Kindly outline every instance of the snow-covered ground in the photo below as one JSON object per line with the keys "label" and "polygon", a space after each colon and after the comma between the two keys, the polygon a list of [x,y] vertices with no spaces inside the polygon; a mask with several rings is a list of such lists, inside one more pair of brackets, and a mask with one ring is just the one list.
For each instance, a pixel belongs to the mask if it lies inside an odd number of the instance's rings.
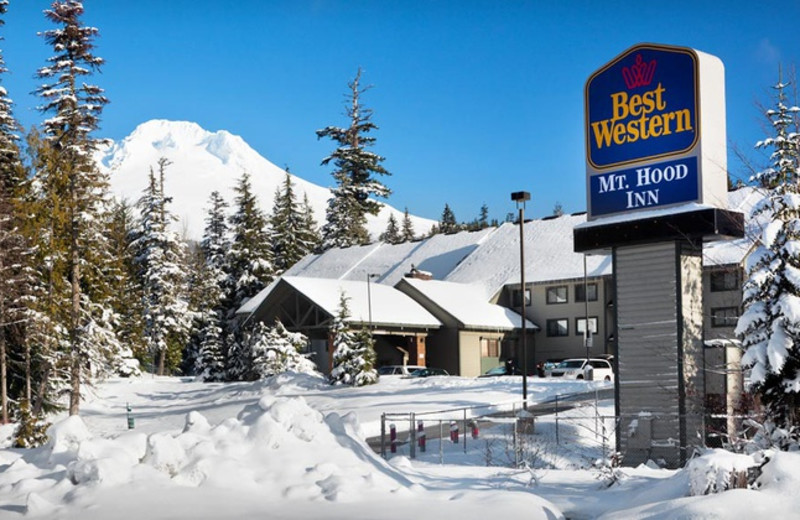
{"label": "snow-covered ground", "polygon": [[[461,519],[511,516],[529,519],[584,518],[792,518],[800,509],[800,454],[775,452],[767,463],[758,490],[735,490],[713,495],[689,495],[720,484],[729,469],[743,469],[757,462],[753,458],[712,451],[678,471],[646,466],[609,471],[596,463],[611,452],[607,439],[613,439],[613,407],[609,401],[592,401],[573,409],[537,418],[532,433],[515,432],[504,418],[481,422],[477,438],[460,436],[458,445],[449,441],[449,410],[477,406],[469,412],[516,408],[521,392],[521,378],[478,378],[440,377],[424,379],[383,378],[377,385],[359,388],[330,387],[321,378],[287,374],[256,383],[206,384],[187,379],[145,377],[107,381],[90,391],[79,418],[54,417],[50,444],[36,450],[0,449],[0,518],[163,519],[171,518],[372,519],[439,518],[442,514]],[[426,451],[411,460],[408,444],[401,443],[397,453],[385,460],[371,449],[365,440],[380,433],[381,413],[408,413],[423,417],[430,433],[442,425],[445,439],[429,434]],[[540,402],[586,390],[607,388],[604,383],[554,381],[534,378],[528,382],[531,401]],[[128,430],[127,405],[131,406],[136,428]],[[530,464],[522,469],[512,466],[515,455]],[[400,425],[399,441],[404,441],[408,432]]]}

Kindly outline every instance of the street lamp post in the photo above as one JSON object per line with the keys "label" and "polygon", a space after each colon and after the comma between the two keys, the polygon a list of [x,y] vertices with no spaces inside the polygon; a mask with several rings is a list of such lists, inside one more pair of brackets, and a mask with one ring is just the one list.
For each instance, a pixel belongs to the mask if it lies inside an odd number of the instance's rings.
{"label": "street lamp post", "polygon": [[530,193],[523,191],[511,193],[511,199],[516,203],[519,213],[520,237],[520,267],[521,289],[521,313],[521,343],[520,341],[522,360],[523,392],[523,407],[527,410],[527,378],[528,368],[526,338],[527,333],[526,328],[526,314],[525,310],[526,304],[525,266],[524,253],[524,214],[525,202],[530,200]]}
{"label": "street lamp post", "polygon": [[371,294],[371,289],[370,280],[379,276],[378,274],[366,274],[367,282],[368,306],[368,312],[369,328],[371,332],[373,325],[372,315]]}

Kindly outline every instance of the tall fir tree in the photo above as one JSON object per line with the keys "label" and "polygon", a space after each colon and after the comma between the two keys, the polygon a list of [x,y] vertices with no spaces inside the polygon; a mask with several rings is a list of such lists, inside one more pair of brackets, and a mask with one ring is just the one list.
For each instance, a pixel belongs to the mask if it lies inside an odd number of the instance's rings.
{"label": "tall fir tree", "polygon": [[302,206],[303,220],[303,224],[298,233],[303,250],[308,254],[312,253],[320,248],[321,241],[321,237],[318,229],[318,225],[314,215],[314,211],[309,200],[308,196],[305,192]]}
{"label": "tall fir tree", "polygon": [[[11,351],[21,352],[24,339],[25,300],[30,294],[29,274],[25,268],[25,263],[30,257],[26,240],[21,228],[23,222],[21,198],[26,174],[20,158],[18,143],[19,126],[12,113],[12,102],[4,88],[0,87],[0,289],[0,353],[0,423],[8,423],[10,419],[9,408],[9,378],[11,371],[9,364]],[[0,15],[6,15],[8,4],[7,0],[0,0]],[[7,73],[4,58],[0,52],[0,75]],[[0,27],[4,26],[4,19],[0,18]]]}
{"label": "tall fir tree", "polygon": [[333,344],[333,366],[329,379],[332,384],[345,384],[355,386],[363,386],[376,383],[379,379],[375,368],[376,356],[374,348],[374,341],[370,332],[365,329],[355,332],[350,330],[347,320],[350,315],[348,300],[345,294],[341,292],[338,312],[333,321],[330,332]]}
{"label": "tall fir tree", "polygon": [[457,222],[454,214],[452,210],[449,206],[449,204],[445,204],[445,205],[439,224],[439,233],[449,234],[454,233],[460,231],[460,227]]}
{"label": "tall fir tree", "polygon": [[[138,283],[136,265],[132,254],[131,241],[135,233],[136,220],[133,209],[126,200],[115,202],[112,213],[112,220],[110,232],[110,243],[116,276],[112,282],[112,307],[119,317],[119,324],[117,328],[117,335],[123,349],[125,361],[120,366],[120,375],[126,376],[135,375],[139,370],[139,365],[145,363],[147,350],[144,340],[144,317],[142,286]],[[131,361],[130,357],[134,358],[138,363]]]}
{"label": "tall fir tree", "polygon": [[251,186],[248,173],[244,173],[235,188],[234,213],[230,218],[231,245],[226,256],[226,304],[226,331],[231,340],[226,342],[228,350],[226,358],[228,373],[228,378],[236,380],[246,378],[252,369],[252,362],[240,328],[239,320],[235,314],[239,307],[274,280],[274,267],[270,237],[270,231],[266,217],[260,208]]}
{"label": "tall fir tree", "polygon": [[382,241],[391,244],[397,244],[403,241],[401,235],[400,231],[398,228],[397,221],[394,216],[394,214],[390,214],[385,232],[381,234],[380,239]]}
{"label": "tall fir tree", "polygon": [[349,120],[348,128],[330,126],[317,131],[318,138],[329,138],[338,144],[336,150],[322,161],[323,166],[333,162],[334,168],[333,176],[336,183],[327,211],[325,224],[322,230],[322,247],[326,249],[332,247],[345,247],[369,242],[369,234],[366,228],[366,215],[378,215],[382,205],[371,197],[387,198],[391,191],[379,180],[379,176],[390,175],[381,164],[385,159],[367,149],[374,145],[376,139],[369,134],[379,128],[372,121],[372,110],[361,104],[361,96],[370,88],[361,86],[362,71],[359,67],[355,78],[348,85],[348,104],[346,114]]}
{"label": "tall fir tree", "polygon": [[143,300],[145,341],[154,360],[155,374],[164,375],[176,368],[178,355],[169,352],[180,352],[188,337],[191,321],[187,298],[187,271],[185,263],[186,253],[185,246],[169,225],[176,220],[167,207],[169,200],[164,194],[164,177],[169,161],[162,157],[158,162],[158,177],[151,167],[148,186],[137,204],[140,212],[140,223],[131,244],[143,290]]}
{"label": "tall fir tree", "polygon": [[193,280],[195,299],[193,306],[196,310],[191,349],[186,361],[191,364],[191,371],[205,381],[220,381],[225,378],[224,363],[225,348],[224,341],[224,329],[226,308],[224,287],[227,278],[225,255],[230,246],[229,233],[226,213],[228,205],[218,192],[214,191],[210,196],[209,207],[204,235],[200,244],[201,258],[202,263],[196,271]]}
{"label": "tall fir tree", "polygon": [[50,220],[54,227],[51,232],[65,242],[66,275],[69,281],[69,314],[66,326],[69,332],[69,368],[70,390],[69,414],[73,415],[79,412],[82,383],[85,377],[84,367],[96,351],[97,341],[105,342],[113,339],[113,332],[108,330],[107,308],[101,308],[102,304],[88,299],[103,292],[98,288],[84,286],[84,275],[89,253],[100,254],[106,245],[98,226],[108,222],[102,214],[108,191],[108,180],[91,159],[99,141],[90,135],[97,129],[101,112],[108,101],[100,87],[87,83],[84,78],[103,65],[103,59],[93,55],[94,39],[99,32],[96,28],[83,26],[80,19],[84,13],[83,3],[73,0],[53,3],[44,16],[58,27],[42,33],[45,40],[55,50],[55,55],[48,59],[49,64],[39,69],[36,76],[48,82],[35,89],[43,103],[38,109],[52,116],[43,123],[43,131],[53,153],[47,169],[39,172],[42,186],[52,201],[58,199],[63,220]]}
{"label": "tall fir tree", "polygon": [[775,87],[776,93],[775,108],[766,111],[766,115],[771,124],[773,135],[755,146],[772,149],[769,167],[756,174],[754,178],[766,191],[765,197],[753,207],[752,216],[768,221],[755,248],[747,257],[743,297],[744,311],[737,324],[736,333],[741,336],[746,351],[742,361],[743,365],[751,368],[751,381],[766,407],[769,420],[781,430],[791,432],[792,439],[783,439],[777,443],[785,447],[785,442],[797,442],[800,435],[800,137],[797,132],[797,116],[800,109],[789,105],[786,94],[787,85],[780,80]]}
{"label": "tall fir tree", "polygon": [[404,242],[412,241],[416,239],[414,228],[409,213],[407,206],[404,211],[404,215],[403,220],[401,226],[401,241]]}
{"label": "tall fir tree", "polygon": [[304,211],[296,198],[291,177],[287,170],[284,182],[276,191],[274,199],[272,212],[269,218],[269,224],[272,231],[272,252],[274,259],[275,274],[279,275],[288,269],[298,261],[313,250],[307,243],[306,218]]}

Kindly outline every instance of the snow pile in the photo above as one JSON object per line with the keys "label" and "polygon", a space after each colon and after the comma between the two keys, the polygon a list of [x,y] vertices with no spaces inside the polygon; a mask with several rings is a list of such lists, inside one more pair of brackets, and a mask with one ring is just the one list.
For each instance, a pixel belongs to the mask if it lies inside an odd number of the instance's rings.
{"label": "snow pile", "polygon": [[408,482],[372,456],[365,456],[370,450],[360,439],[354,413],[343,417],[333,412],[326,417],[309,407],[302,397],[284,398],[265,392],[257,405],[244,408],[239,418],[231,418],[212,426],[203,415],[195,411],[188,413],[183,431],[176,434],[162,432],[149,435],[128,433],[113,439],[93,437],[79,417],[73,416],[53,426],[49,432],[52,440],[44,447],[24,454],[0,474],[0,491],[37,496],[25,500],[35,510],[49,509],[41,504],[66,502],[76,486],[103,487],[153,482],[178,486],[249,489],[269,500],[292,499],[342,501],[360,500],[386,490],[396,492],[408,486]]}
{"label": "snow pile", "polygon": [[747,455],[734,453],[719,449],[710,450],[699,457],[692,459],[687,466],[690,484],[690,494],[694,496],[721,492],[731,489],[747,487],[747,474],[749,469],[758,465],[754,457]]}

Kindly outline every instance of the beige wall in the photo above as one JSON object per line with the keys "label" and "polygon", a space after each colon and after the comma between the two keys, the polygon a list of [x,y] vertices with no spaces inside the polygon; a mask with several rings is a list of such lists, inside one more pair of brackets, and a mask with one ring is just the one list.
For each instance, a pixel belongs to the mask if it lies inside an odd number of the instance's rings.
{"label": "beige wall", "polygon": [[[583,335],[577,333],[577,318],[583,319],[586,314],[585,302],[576,302],[575,293],[577,285],[583,286],[584,279],[575,279],[550,283],[527,284],[532,294],[531,306],[526,307],[526,317],[542,329],[535,333],[535,362],[541,362],[547,359],[575,357],[582,357],[587,354],[583,341]],[[610,333],[608,313],[608,304],[612,298],[608,292],[603,278],[589,278],[588,283],[597,285],[597,301],[588,301],[588,314],[590,318],[597,318],[598,332],[593,335],[593,344],[590,351],[591,357],[611,353],[611,349],[608,340]],[[547,321],[551,319],[564,319],[568,319],[568,336],[547,336]],[[547,287],[565,286],[567,290],[567,303],[547,304]],[[512,300],[511,291],[520,289],[518,285],[510,286],[504,304],[509,307]],[[519,307],[513,308],[519,313]]]}
{"label": "beige wall", "polygon": [[496,339],[501,345],[504,335],[503,333],[468,331],[459,331],[459,346],[460,368],[460,375],[466,377],[476,377],[482,374],[487,370],[501,364],[500,357],[484,358],[481,357],[480,343],[481,338],[487,338]]}

